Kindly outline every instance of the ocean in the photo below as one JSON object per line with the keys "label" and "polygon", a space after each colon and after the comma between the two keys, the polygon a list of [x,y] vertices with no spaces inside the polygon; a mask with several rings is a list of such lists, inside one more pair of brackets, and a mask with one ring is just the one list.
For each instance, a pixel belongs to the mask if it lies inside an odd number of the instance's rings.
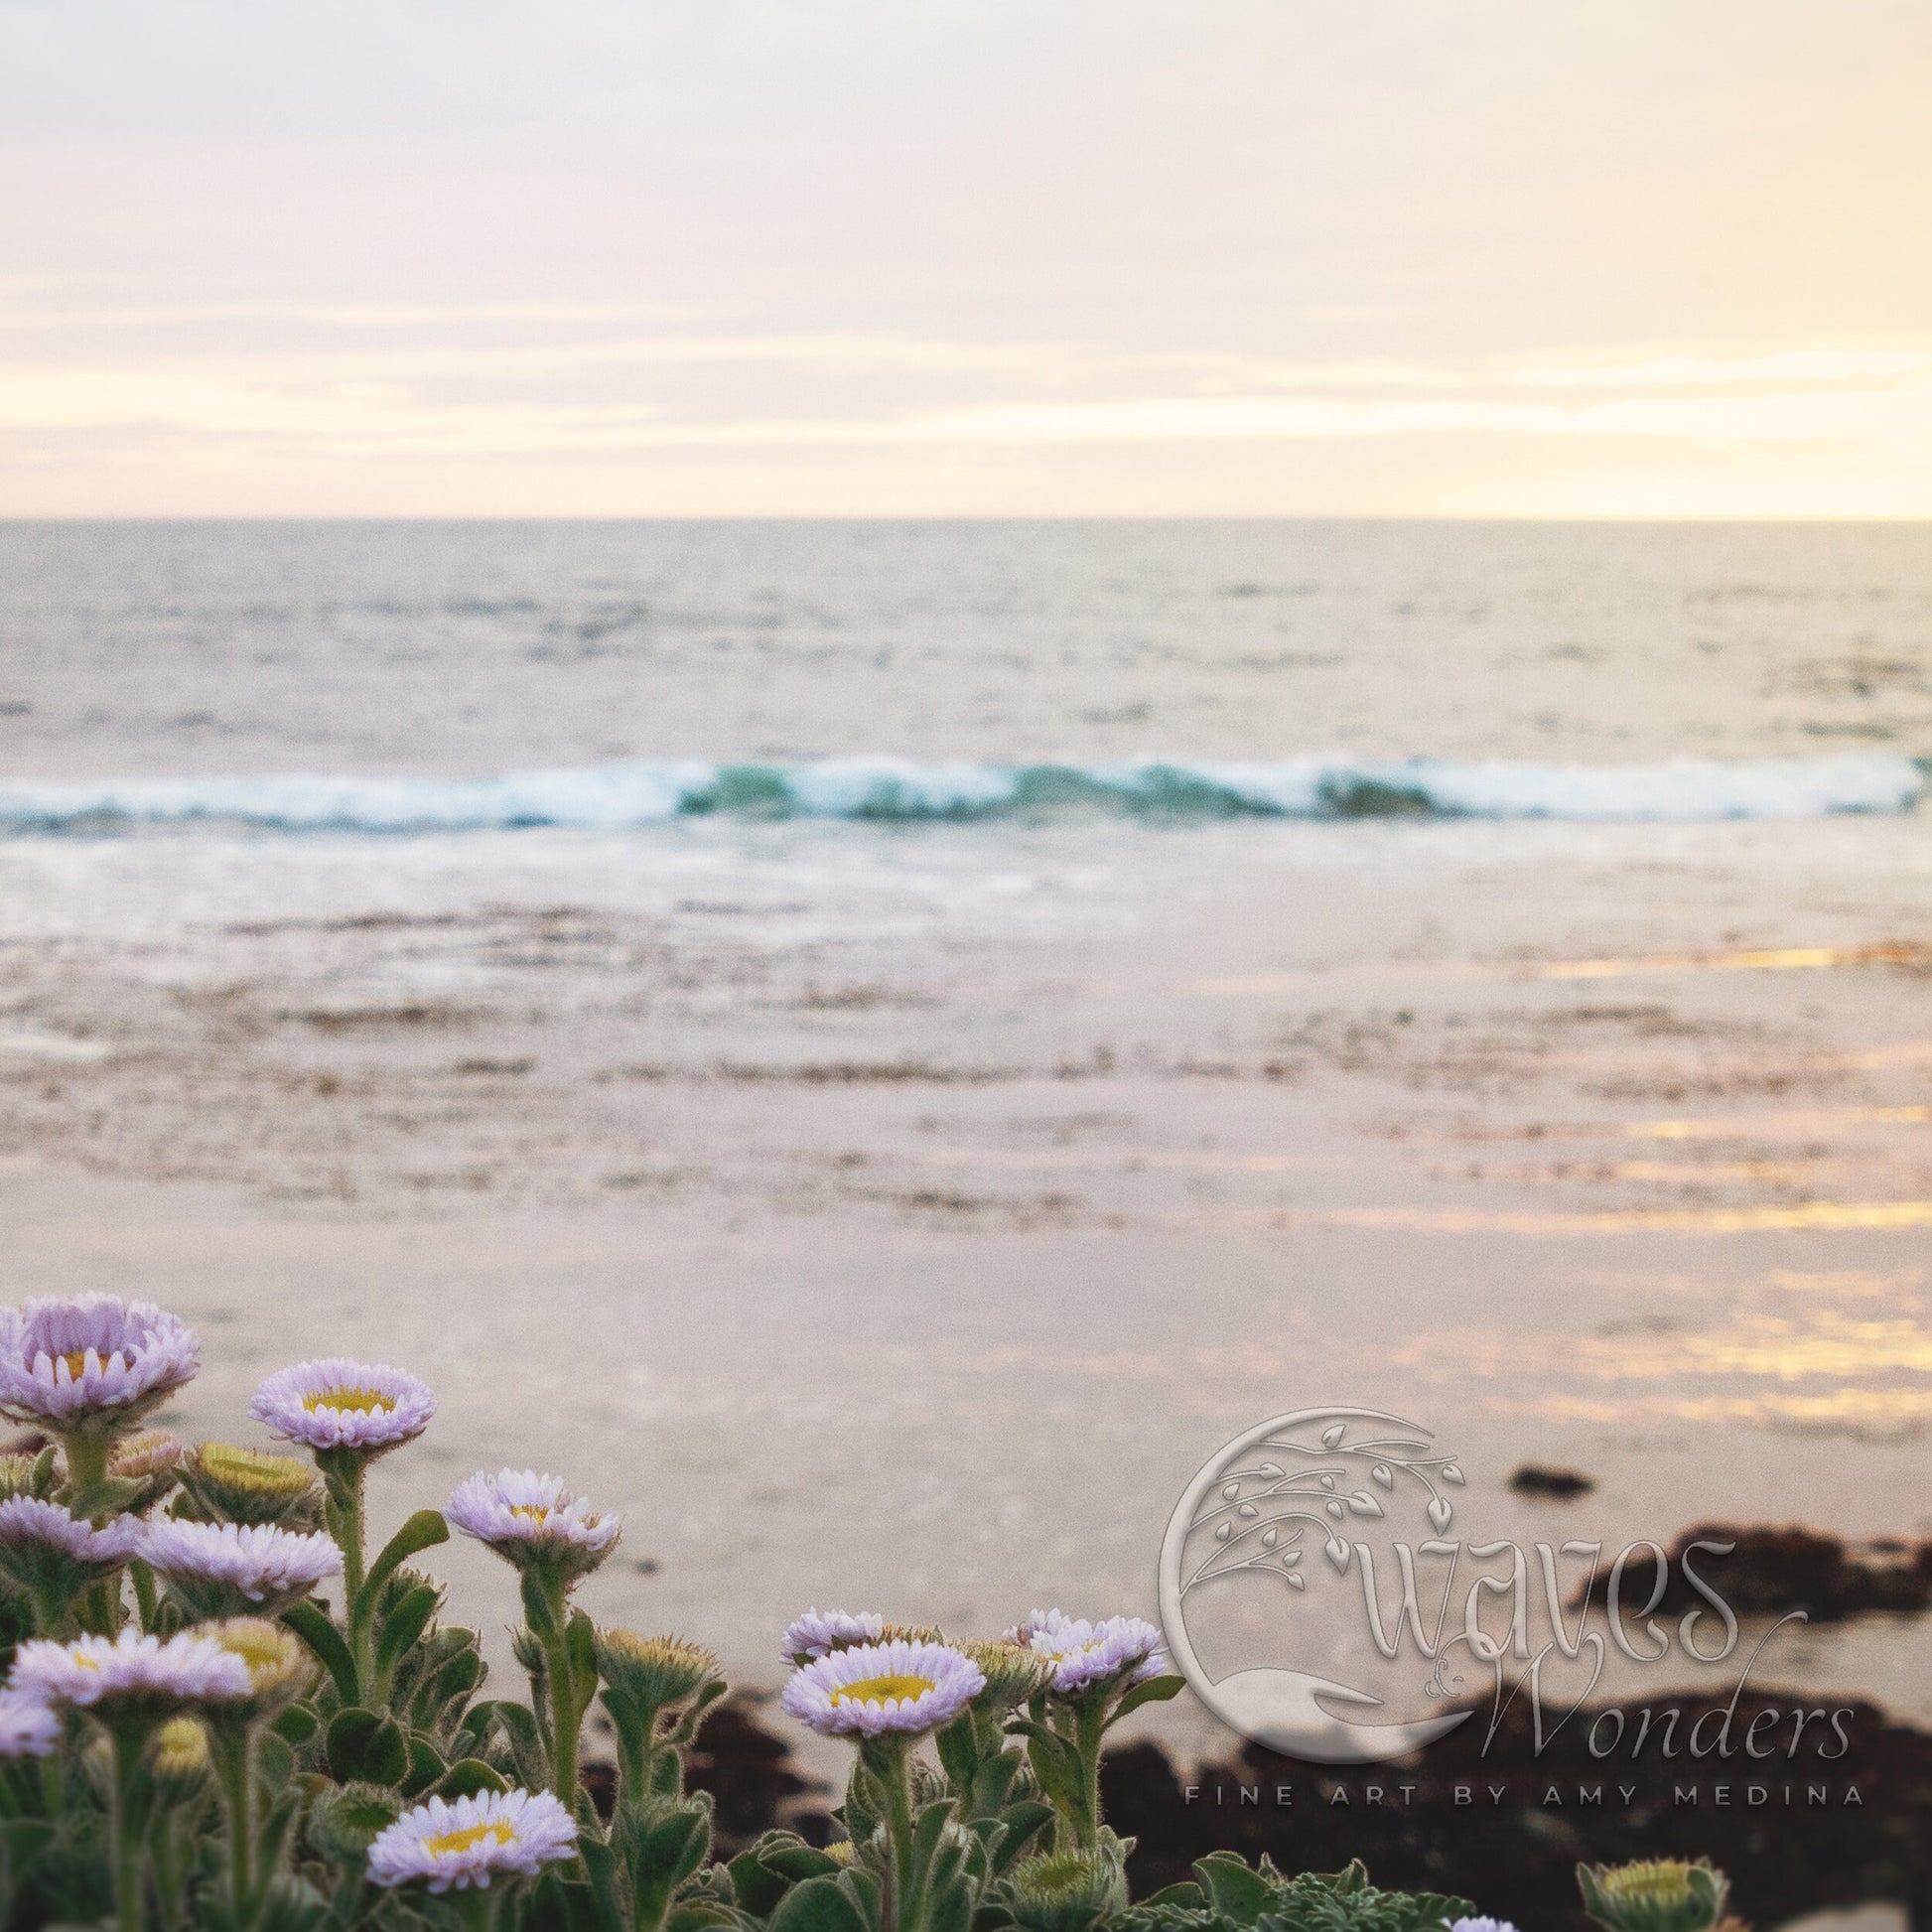
{"label": "ocean", "polygon": [[[775,1680],[774,1634],[804,1603],[859,1600],[908,1620],[994,1630],[1038,1602],[1148,1611],[1166,1515],[1207,1454],[1253,1421],[1323,1402],[1386,1408],[1452,1439],[1497,1534],[1671,1535],[1697,1520],[1805,1521],[1857,1539],[1928,1536],[1926,1427],[1932,1419],[1932,1044],[1924,1015],[1932,955],[1932,540],[1922,526],[994,523],[393,524],[0,524],[0,1187],[17,1290],[138,1289],[181,1308],[207,1339],[182,1427],[234,1434],[258,1375],[300,1354],[358,1350],[423,1371],[444,1394],[432,1434],[381,1471],[384,1510],[437,1501],[470,1468],[511,1457],[559,1469],[626,1515],[625,1555],[589,1587],[597,1611],[708,1638],[751,1683]],[[1808,1634],[1786,1666],[1932,1718],[1932,1661],[1922,1629]],[[1597,1483],[1587,1505],[1520,1496],[1506,1479],[1525,1460],[1578,1467]],[[447,1570],[501,1624],[514,1602],[483,1557],[452,1550]]]}

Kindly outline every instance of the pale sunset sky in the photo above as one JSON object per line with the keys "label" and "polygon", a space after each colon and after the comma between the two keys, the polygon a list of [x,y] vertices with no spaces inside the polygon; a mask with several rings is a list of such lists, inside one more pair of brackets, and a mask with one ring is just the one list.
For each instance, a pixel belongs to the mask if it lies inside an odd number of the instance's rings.
{"label": "pale sunset sky", "polygon": [[1283,515],[1932,516],[1932,4],[1919,0],[0,0],[0,515],[1279,514]]}

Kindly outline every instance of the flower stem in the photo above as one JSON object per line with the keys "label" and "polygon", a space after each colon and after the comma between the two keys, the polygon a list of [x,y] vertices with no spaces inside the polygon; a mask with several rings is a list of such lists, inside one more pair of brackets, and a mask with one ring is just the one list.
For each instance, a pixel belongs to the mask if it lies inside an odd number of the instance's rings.
{"label": "flower stem", "polygon": [[358,1701],[367,1703],[373,1671],[371,1632],[372,1614],[365,1615],[360,1602],[365,1577],[364,1535],[366,1457],[351,1447],[316,1451],[316,1459],[326,1479],[326,1523],[344,1555],[344,1626],[355,1668]]}
{"label": "flower stem", "polygon": [[106,1476],[109,1453],[109,1438],[84,1430],[75,1430],[66,1435],[65,1442],[70,1490],[77,1493],[102,1480]]}
{"label": "flower stem", "polygon": [[228,1822],[229,1905],[236,1926],[245,1926],[254,1883],[253,1753],[251,1732],[245,1727],[224,1723],[210,1725],[210,1741],[220,1777]]}
{"label": "flower stem", "polygon": [[1080,1764],[1080,1809],[1072,1821],[1077,1846],[1089,1850],[1097,1844],[1101,1813],[1099,1784],[1101,1747],[1105,1728],[1105,1711],[1099,1699],[1083,1698],[1074,1706],[1074,1741]]}
{"label": "flower stem", "polygon": [[111,1863],[114,1871],[117,1932],[142,1932],[146,1922],[143,1862],[144,1836],[136,1810],[140,1758],[145,1736],[141,1727],[117,1723],[110,1730],[113,1771],[113,1800],[110,1816]]}
{"label": "flower stem", "polygon": [[576,1677],[567,1636],[568,1608],[562,1581],[546,1578],[541,1584],[547,1626],[541,1634],[546,1660],[551,1710],[556,1794],[568,1813],[575,1816],[578,1784],[579,1735],[584,1712],[577,1698]]}
{"label": "flower stem", "polygon": [[493,1888],[486,1885],[482,1887],[471,1887],[458,1891],[456,1900],[459,1915],[466,1932],[491,1932],[495,1919]]}
{"label": "flower stem", "polygon": [[914,1879],[912,1863],[913,1825],[911,1807],[909,1746],[903,1738],[893,1738],[888,1745],[888,1769],[886,1779],[890,1830],[894,1853],[894,1883],[889,1922],[890,1932],[911,1932]]}

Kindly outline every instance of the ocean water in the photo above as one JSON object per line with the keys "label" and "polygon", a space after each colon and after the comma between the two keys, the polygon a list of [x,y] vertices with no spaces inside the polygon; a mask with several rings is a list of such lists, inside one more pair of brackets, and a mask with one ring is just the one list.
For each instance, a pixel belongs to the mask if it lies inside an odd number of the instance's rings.
{"label": "ocean water", "polygon": [[1392,524],[386,524],[0,525],[0,830],[94,833],[145,822],[380,832],[512,826],[643,827],[680,815],[994,818],[1127,812],[1170,825],[1207,817],[1392,814],[1685,820],[1911,810],[1923,793],[1932,736],[1932,542],[1917,526],[1522,526]]}

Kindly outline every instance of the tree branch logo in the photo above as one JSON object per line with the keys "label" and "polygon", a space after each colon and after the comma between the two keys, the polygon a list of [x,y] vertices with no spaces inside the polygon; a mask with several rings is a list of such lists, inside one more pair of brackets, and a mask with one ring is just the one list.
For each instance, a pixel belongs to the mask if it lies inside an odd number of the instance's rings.
{"label": "tree branch logo", "polygon": [[[1807,1618],[1801,1609],[1777,1618],[1725,1680],[1736,1679],[1715,1728],[1679,1727],[1680,1712],[1590,1702],[1673,1670],[1704,1677],[1738,1650],[1739,1620],[1712,1581],[1711,1562],[1731,1553],[1730,1543],[1694,1541],[1672,1554],[1648,1538],[1629,1543],[1607,1558],[1604,1541],[1466,1540],[1456,1519],[1464,1470],[1427,1428],[1380,1410],[1335,1406],[1275,1417],[1226,1444],[1194,1476],[1171,1516],[1160,1558],[1162,1619],[1175,1663],[1208,1711],[1251,1741],[1287,1756],[1331,1765],[1382,1763],[1409,1756],[1482,1716],[1476,1689],[1490,1693],[1484,1754],[1517,1698],[1530,1710],[1537,1753],[1575,1719],[1589,1756],[1732,1754],[1732,1719],[1753,1666],[1781,1627]],[[1798,1709],[1776,1719],[1791,1725],[1789,1754],[1842,1755],[1845,1715]],[[1770,1755],[1775,1732],[1752,1725],[1748,1756]]]}

